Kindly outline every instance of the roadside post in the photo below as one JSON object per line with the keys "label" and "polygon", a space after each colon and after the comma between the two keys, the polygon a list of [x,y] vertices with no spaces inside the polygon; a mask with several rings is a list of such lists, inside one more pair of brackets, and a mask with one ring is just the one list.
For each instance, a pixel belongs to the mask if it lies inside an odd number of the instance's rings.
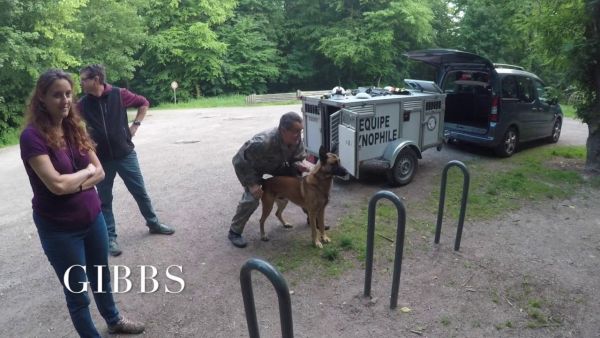
{"label": "roadside post", "polygon": [[173,91],[174,101],[175,104],[177,104],[176,91],[176,90],[178,87],[178,83],[175,81],[171,82],[171,85],[170,85]]}

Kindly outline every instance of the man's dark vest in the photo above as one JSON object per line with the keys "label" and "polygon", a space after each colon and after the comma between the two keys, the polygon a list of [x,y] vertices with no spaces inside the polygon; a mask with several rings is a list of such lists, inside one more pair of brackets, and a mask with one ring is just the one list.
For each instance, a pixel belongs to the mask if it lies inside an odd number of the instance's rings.
{"label": "man's dark vest", "polygon": [[128,122],[126,109],[122,104],[120,92],[120,88],[112,87],[111,91],[99,97],[87,94],[81,99],[83,111],[81,113],[86,122],[87,128],[94,142],[97,143],[96,150],[98,156],[101,161],[120,159],[131,153],[134,148],[131,138]]}

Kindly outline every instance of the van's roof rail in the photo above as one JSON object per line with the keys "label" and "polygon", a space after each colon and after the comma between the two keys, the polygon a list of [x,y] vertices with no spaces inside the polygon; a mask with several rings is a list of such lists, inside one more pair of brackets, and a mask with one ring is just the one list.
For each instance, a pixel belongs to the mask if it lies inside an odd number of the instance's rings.
{"label": "van's roof rail", "polygon": [[520,66],[507,64],[499,63],[495,63],[492,65],[496,68],[505,68],[509,69],[524,70],[524,68]]}

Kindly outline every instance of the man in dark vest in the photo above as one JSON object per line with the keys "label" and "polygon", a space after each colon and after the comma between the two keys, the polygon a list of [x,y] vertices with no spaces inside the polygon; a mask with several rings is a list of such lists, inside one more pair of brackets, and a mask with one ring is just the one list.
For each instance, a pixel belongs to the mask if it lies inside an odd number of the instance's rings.
{"label": "man in dark vest", "polygon": [[[112,86],[105,82],[105,70],[103,66],[95,64],[81,68],[80,75],[81,86],[85,94],[78,103],[78,108],[84,118],[92,139],[97,143],[97,153],[105,173],[105,179],[96,185],[101,202],[102,211],[106,221],[109,240],[109,253],[114,256],[120,255],[121,251],[117,242],[116,226],[112,206],[113,197],[112,192],[115,177],[117,172],[137,203],[140,211],[144,218],[150,233],[170,235],[174,233],[174,229],[160,222],[155,213],[150,198],[147,194],[139,164],[132,140],[147,112],[149,105],[148,100],[125,89]],[[131,107],[137,108],[137,114],[134,121],[129,126],[126,109]]]}

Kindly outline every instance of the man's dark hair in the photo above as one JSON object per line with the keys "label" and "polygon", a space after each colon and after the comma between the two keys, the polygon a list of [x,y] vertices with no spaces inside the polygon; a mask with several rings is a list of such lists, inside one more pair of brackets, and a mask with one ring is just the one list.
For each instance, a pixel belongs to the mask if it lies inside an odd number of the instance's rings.
{"label": "man's dark hair", "polygon": [[105,72],[105,68],[103,65],[99,64],[92,64],[82,68],[80,71],[80,75],[82,73],[87,73],[89,77],[93,77],[98,76],[99,80],[101,83],[105,83],[106,74]]}
{"label": "man's dark hair", "polygon": [[279,127],[279,129],[283,129],[288,130],[292,128],[293,124],[297,122],[302,123],[303,121],[301,116],[294,112],[287,112],[280,118]]}

